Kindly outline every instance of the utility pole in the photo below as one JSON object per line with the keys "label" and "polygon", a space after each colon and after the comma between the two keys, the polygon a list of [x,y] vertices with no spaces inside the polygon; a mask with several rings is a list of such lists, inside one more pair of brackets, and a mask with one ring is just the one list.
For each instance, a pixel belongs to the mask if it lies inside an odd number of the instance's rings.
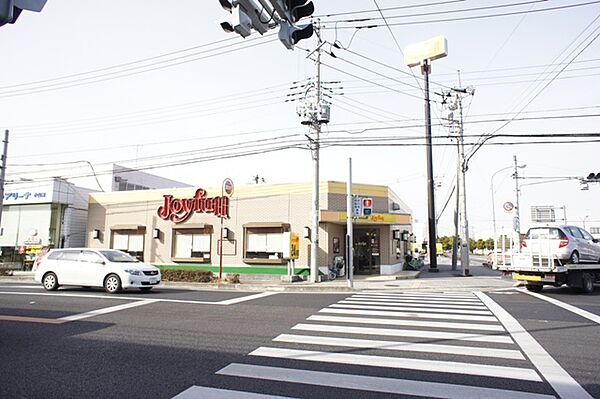
{"label": "utility pole", "polygon": [[[320,208],[319,199],[320,143],[321,124],[329,122],[330,107],[328,102],[323,101],[321,75],[321,49],[323,44],[320,34],[320,24],[318,20],[313,25],[317,40],[317,46],[315,50],[308,55],[308,57],[315,53],[316,76],[313,82],[309,83],[309,87],[306,89],[304,101],[297,107],[297,113],[301,118],[301,123],[310,127],[310,133],[308,136],[313,163],[314,175],[312,193],[312,216],[311,239],[310,276],[309,281],[315,284],[318,280],[319,254],[319,216]],[[307,97],[310,92],[314,93],[309,97]]]}
{"label": "utility pole", "polygon": [[[5,134],[3,142],[3,150],[1,162],[0,179],[0,227],[1,225],[1,220],[3,207],[4,193],[5,178],[6,164],[7,155],[8,143],[9,130],[5,130]],[[0,235],[2,232],[0,229]]]}
{"label": "utility pole", "polygon": [[513,156],[514,164],[514,169],[515,189],[516,199],[515,214],[515,218],[513,222],[513,226],[516,233],[516,239],[520,253],[521,248],[520,231],[520,212],[519,189],[519,181],[517,160],[517,156],[515,155]]}
{"label": "utility pole", "polygon": [[[456,87],[442,93],[443,101],[447,106],[449,110],[458,112],[458,118],[450,117],[451,123],[451,127],[455,131],[457,142],[457,183],[456,187],[457,195],[457,213],[460,219],[460,232],[458,232],[458,221],[455,217],[455,226],[460,238],[461,269],[463,276],[469,276],[470,258],[469,228],[467,214],[466,187],[466,174],[467,166],[465,158],[464,145],[464,132],[462,98],[467,95],[474,95],[474,88],[470,87],[464,88],[460,87],[460,72],[459,75],[459,87]],[[457,249],[455,244],[454,249]]]}

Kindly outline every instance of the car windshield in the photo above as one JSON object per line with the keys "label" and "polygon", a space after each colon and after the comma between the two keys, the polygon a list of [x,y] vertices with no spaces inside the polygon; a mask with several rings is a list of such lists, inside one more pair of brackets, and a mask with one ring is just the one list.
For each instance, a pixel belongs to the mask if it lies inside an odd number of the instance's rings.
{"label": "car windshield", "polygon": [[102,251],[99,251],[102,255],[106,257],[109,261],[114,262],[125,262],[123,263],[130,262],[139,262],[139,260],[126,253],[120,251],[110,250],[106,250]]}

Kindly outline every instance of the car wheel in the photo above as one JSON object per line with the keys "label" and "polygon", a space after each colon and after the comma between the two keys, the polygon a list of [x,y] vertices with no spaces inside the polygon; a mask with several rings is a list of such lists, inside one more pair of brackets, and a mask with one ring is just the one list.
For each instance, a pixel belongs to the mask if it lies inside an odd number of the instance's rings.
{"label": "car wheel", "polygon": [[111,294],[118,293],[121,289],[121,280],[118,275],[114,274],[110,274],[105,278],[104,283],[104,288],[107,293]]}
{"label": "car wheel", "polygon": [[140,290],[144,292],[150,291],[153,287],[140,287]]}
{"label": "car wheel", "polygon": [[572,264],[578,264],[580,260],[579,257],[579,255],[577,251],[574,251],[571,255],[569,259],[569,263]]}
{"label": "car wheel", "polygon": [[46,290],[51,291],[57,290],[59,286],[58,282],[57,277],[54,273],[50,272],[46,274],[45,274],[42,281],[43,285]]}
{"label": "car wheel", "polygon": [[529,291],[538,293],[542,291],[543,287],[543,285],[541,284],[526,284],[526,289]]}
{"label": "car wheel", "polygon": [[591,274],[588,273],[584,273],[582,277],[582,291],[587,294],[589,294],[593,293],[594,289],[594,280]]}

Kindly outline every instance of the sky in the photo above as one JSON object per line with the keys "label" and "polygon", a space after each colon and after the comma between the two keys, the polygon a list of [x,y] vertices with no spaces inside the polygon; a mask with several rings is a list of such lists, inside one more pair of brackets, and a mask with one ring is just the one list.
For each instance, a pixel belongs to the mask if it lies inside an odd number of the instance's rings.
{"label": "sky", "polygon": [[[353,161],[353,182],[389,185],[412,210],[416,221],[427,221],[427,184],[423,81],[419,68],[408,69],[403,58],[405,47],[442,34],[448,40],[448,57],[433,61],[430,79],[434,173],[439,235],[453,235],[452,214],[455,200],[450,198],[456,175],[456,140],[450,140],[446,109],[440,92],[458,87],[474,87],[474,95],[463,98],[465,150],[469,157],[467,179],[467,213],[471,237],[487,239],[493,235],[494,215],[498,231],[511,228],[514,215],[502,209],[505,202],[515,203],[514,156],[519,167],[521,225],[524,232],[530,225],[531,206],[562,207],[570,224],[600,227],[600,183],[591,183],[586,191],[578,178],[599,172],[600,60],[600,1],[522,0],[429,0],[400,2],[393,0],[313,0],[322,38],[321,77],[331,105],[330,123],[322,125],[321,180],[347,181],[349,157]],[[302,86],[318,71],[309,53],[316,48],[316,36],[299,42],[291,52],[277,38],[277,28],[262,36],[256,32],[246,38],[222,30],[217,21],[229,16],[216,0],[191,1],[131,0],[127,1],[49,0],[41,13],[23,12],[14,25],[0,26],[0,129],[10,129],[6,180],[41,182],[56,175],[82,186],[98,189],[89,164],[99,176],[110,171],[114,162],[200,187],[218,187],[226,176],[239,185],[252,184],[254,175],[270,184],[312,181],[313,171],[306,126],[301,124],[295,108],[311,91]],[[477,142],[491,133],[492,137],[479,148]]]}

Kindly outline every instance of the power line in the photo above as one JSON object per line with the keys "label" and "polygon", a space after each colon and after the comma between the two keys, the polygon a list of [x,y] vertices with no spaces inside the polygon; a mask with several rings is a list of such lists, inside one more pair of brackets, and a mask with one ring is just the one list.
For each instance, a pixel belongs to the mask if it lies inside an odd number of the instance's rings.
{"label": "power line", "polygon": [[[447,18],[439,19],[427,20],[404,22],[390,23],[389,26],[399,26],[420,25],[437,23],[450,22],[485,19],[500,17],[519,15],[527,13],[534,13],[554,11],[586,6],[600,3],[600,1],[589,1],[591,2],[580,3],[561,6],[551,7],[533,10],[520,11],[492,14],[488,14],[466,17]],[[367,25],[361,25],[337,27],[336,29],[366,29],[385,27],[387,26],[384,24],[369,24]],[[324,28],[327,29],[334,29],[332,28]]]}
{"label": "power line", "polygon": [[[277,41],[277,39],[267,40],[247,45],[247,43],[262,39],[262,36],[255,39],[248,39],[244,43],[240,42],[225,46],[230,47],[242,44],[244,46],[194,58],[188,59],[183,59],[219,50],[220,48],[205,51],[148,64],[108,73],[73,80],[62,83],[57,83],[22,89],[10,90],[3,92],[0,91],[0,98],[5,98],[21,96],[88,85],[121,78],[133,76],[144,73],[167,68],[214,57],[242,50]],[[171,63],[166,65],[161,64]]]}

